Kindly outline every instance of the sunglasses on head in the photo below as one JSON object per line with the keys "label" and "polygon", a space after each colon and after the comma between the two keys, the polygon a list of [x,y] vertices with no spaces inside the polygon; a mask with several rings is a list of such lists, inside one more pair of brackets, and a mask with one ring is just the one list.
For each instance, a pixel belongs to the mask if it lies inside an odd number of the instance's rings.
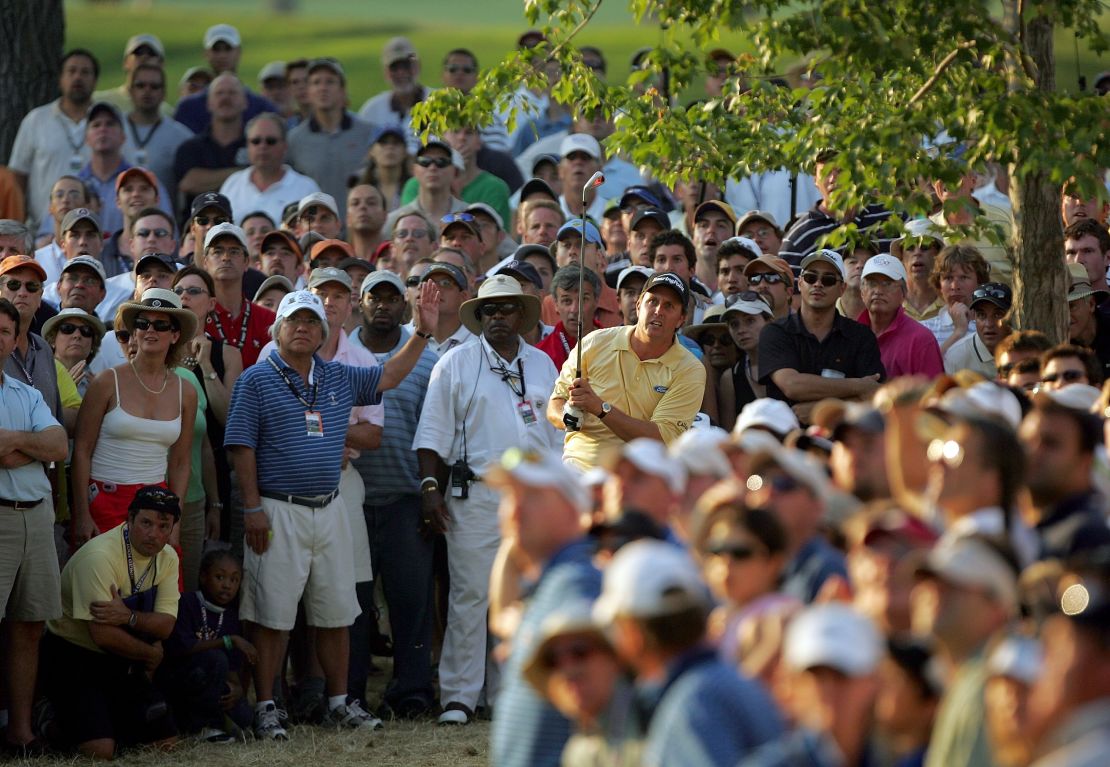
{"label": "sunglasses on head", "polygon": [[749,276],[748,279],[749,284],[756,285],[763,283],[770,284],[782,284],[786,281],[782,274],[765,272],[763,273],[756,273]]}
{"label": "sunglasses on head", "polygon": [[63,323],[58,326],[58,333],[62,335],[69,335],[75,332],[79,332],[81,336],[87,339],[92,338],[94,334],[93,329],[85,324],[67,323]]}
{"label": "sunglasses on head", "polygon": [[838,284],[841,280],[838,276],[828,273],[819,273],[810,271],[804,272],[800,275],[802,280],[809,285],[815,285],[819,282],[824,287],[832,287]]}
{"label": "sunglasses on head", "polygon": [[418,157],[415,161],[416,164],[422,167],[427,168],[433,166],[440,169],[444,169],[450,166],[452,162],[450,158],[442,157]]}
{"label": "sunglasses on head", "polygon": [[973,301],[985,299],[1009,300],[1008,292],[1000,287],[987,285],[978,287],[973,291],[972,296]]}
{"label": "sunglasses on head", "polygon": [[28,293],[34,294],[39,292],[42,287],[42,282],[33,280],[21,280],[10,278],[4,284],[9,291],[16,292],[21,288],[25,288]]}
{"label": "sunglasses on head", "polygon": [[482,315],[486,317],[492,317],[498,314],[509,316],[518,312],[521,308],[520,304],[513,302],[500,302],[498,303],[485,303],[480,306],[479,310]]}
{"label": "sunglasses on head", "polygon": [[441,218],[441,223],[445,225],[460,222],[471,223],[475,221],[475,217],[471,214],[467,213],[449,213]]}
{"label": "sunglasses on head", "polygon": [[270,136],[262,137],[257,136],[249,138],[248,140],[251,145],[257,145],[264,144],[268,146],[273,146],[277,144],[279,140],[277,137]]}
{"label": "sunglasses on head", "polygon": [[163,333],[176,329],[174,323],[168,320],[152,320],[140,317],[135,319],[133,324],[136,331],[147,331],[153,328],[154,332]]}
{"label": "sunglasses on head", "polygon": [[1054,383],[1060,381],[1070,384],[1075,383],[1088,377],[1084,371],[1074,370],[1066,370],[1059,373],[1054,373],[1043,375],[1041,379],[1042,383]]}
{"label": "sunglasses on head", "polygon": [[230,222],[229,218],[225,216],[218,216],[212,217],[199,215],[194,217],[194,222],[201,226],[217,225]]}

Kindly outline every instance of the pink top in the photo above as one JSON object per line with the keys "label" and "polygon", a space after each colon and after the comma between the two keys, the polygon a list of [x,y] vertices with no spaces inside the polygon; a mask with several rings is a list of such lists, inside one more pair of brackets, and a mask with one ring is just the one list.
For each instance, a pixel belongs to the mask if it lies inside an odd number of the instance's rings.
{"label": "pink top", "polygon": [[[900,305],[892,322],[877,338],[881,357],[888,380],[902,376],[921,375],[931,379],[942,374],[944,370],[943,358],[934,334],[925,326],[906,315]],[[871,321],[868,312],[864,310],[857,319],[861,324],[870,327]]]}

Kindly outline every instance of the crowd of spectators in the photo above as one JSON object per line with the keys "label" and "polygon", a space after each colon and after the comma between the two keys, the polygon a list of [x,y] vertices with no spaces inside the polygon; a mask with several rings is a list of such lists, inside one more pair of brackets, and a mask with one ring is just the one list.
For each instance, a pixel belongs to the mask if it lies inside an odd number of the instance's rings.
{"label": "crowd of spectators", "polygon": [[[1066,342],[1013,327],[1012,253],[996,239],[966,235],[972,219],[1012,230],[1004,171],[969,167],[960,185],[924,184],[937,203],[933,216],[903,222],[876,203],[843,212],[827,205],[838,176],[827,149],[811,165],[716,184],[692,177],[670,188],[604,146],[614,124],[554,99],[559,69],[549,65],[547,90],[517,89],[515,129],[505,115],[422,140],[411,125],[411,108],[428,96],[418,53],[405,37],[389,40],[380,58],[390,88],[353,111],[341,61],[320,59],[267,63],[252,91],[237,72],[243,41],[235,27],[219,23],[203,36],[204,65],[188,70],[170,107],[160,38],[143,33],[125,43],[122,86],[99,90],[101,63],[83,48],[62,57],[59,98],[26,114],[9,159],[0,226],[0,731],[6,753],[72,752],[107,760],[130,746],[298,739],[306,726],[373,731],[401,718],[455,727],[490,718],[493,765],[870,765],[1094,767],[1110,752],[1110,264],[1109,204],[1061,191],[1068,293],[1043,297],[1070,308]],[[477,83],[478,59],[461,47],[443,57],[441,85],[467,93]],[[708,55],[707,93],[736,75],[728,51]],[[392,658],[384,694],[366,699],[376,657]],[[824,236],[844,224],[858,232],[851,244],[832,250]],[[604,77],[604,52],[584,46],[581,60]],[[542,42],[533,29],[517,45]]]}

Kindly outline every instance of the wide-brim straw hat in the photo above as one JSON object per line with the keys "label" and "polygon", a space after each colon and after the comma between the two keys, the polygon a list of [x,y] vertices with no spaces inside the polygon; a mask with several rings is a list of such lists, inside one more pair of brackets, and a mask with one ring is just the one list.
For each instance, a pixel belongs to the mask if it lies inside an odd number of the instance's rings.
{"label": "wide-brim straw hat", "polygon": [[480,286],[477,297],[464,302],[459,309],[461,323],[475,335],[482,335],[482,326],[476,310],[485,302],[495,299],[513,299],[522,304],[523,318],[519,331],[522,335],[533,329],[540,319],[541,305],[537,297],[523,293],[519,283],[515,278],[502,274],[487,278]]}
{"label": "wide-brim straw hat", "polygon": [[180,299],[173,291],[159,288],[150,288],[143,293],[140,301],[125,302],[120,306],[117,317],[126,329],[133,332],[135,319],[140,312],[154,312],[166,314],[176,321],[181,332],[175,347],[184,347],[192,340],[197,330],[198,320],[193,312],[182,307]]}

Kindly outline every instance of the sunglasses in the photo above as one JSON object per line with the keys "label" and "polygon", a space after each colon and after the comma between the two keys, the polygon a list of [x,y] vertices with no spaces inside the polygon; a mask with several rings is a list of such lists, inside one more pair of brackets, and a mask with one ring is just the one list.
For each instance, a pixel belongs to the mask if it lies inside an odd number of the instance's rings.
{"label": "sunglasses", "polygon": [[701,337],[701,342],[703,346],[727,346],[732,344],[733,342],[731,338],[728,334],[716,334],[704,333]]}
{"label": "sunglasses", "polygon": [[190,287],[177,286],[173,288],[173,292],[179,296],[186,295],[193,296],[208,295],[208,291],[206,289],[194,286]]}
{"label": "sunglasses", "polygon": [[421,281],[421,277],[417,276],[411,276],[405,279],[405,285],[408,287],[415,287],[419,285]]}
{"label": "sunglasses", "polygon": [[440,169],[444,169],[450,166],[452,162],[450,158],[440,157],[418,157],[415,161],[416,164],[422,167],[427,168],[433,166]]}
{"label": "sunglasses", "polygon": [[129,343],[131,338],[131,332],[124,329],[114,331],[114,335],[117,340],[120,344],[125,345]]}
{"label": "sunglasses", "polygon": [[82,337],[88,339],[93,337],[94,332],[92,328],[83,324],[63,323],[58,326],[58,333],[64,335],[70,335],[78,331]]}
{"label": "sunglasses", "polygon": [[486,317],[493,317],[498,314],[510,316],[521,310],[520,304],[513,302],[506,302],[502,303],[485,303],[480,306],[479,310],[482,315]]}
{"label": "sunglasses", "polygon": [[280,140],[276,137],[269,136],[263,137],[257,137],[252,137],[248,140],[251,145],[259,145],[264,144],[268,146],[275,146]]}
{"label": "sunglasses", "polygon": [[543,667],[550,670],[557,668],[565,661],[582,662],[598,651],[597,643],[586,639],[581,639],[564,643],[560,646],[549,646],[546,650],[542,659]]}
{"label": "sunglasses", "polygon": [[476,67],[470,66],[454,65],[445,66],[445,71],[451,74],[472,74],[476,72]]}
{"label": "sunglasses", "polygon": [[824,287],[832,287],[836,285],[840,282],[840,278],[835,275],[827,273],[807,272],[803,272],[800,276],[803,281],[809,285],[815,285],[819,282]]}
{"label": "sunglasses", "polygon": [[996,299],[1006,301],[1010,301],[1010,296],[1008,291],[1000,287],[992,286],[980,286],[973,291],[972,296],[973,301],[985,299]]}
{"label": "sunglasses", "polygon": [[785,279],[781,274],[775,273],[755,273],[748,277],[749,284],[756,285],[763,283],[770,284],[780,284],[785,283]]}
{"label": "sunglasses", "polygon": [[150,320],[146,318],[139,317],[134,320],[134,327],[135,331],[147,331],[153,328],[154,331],[160,333],[168,332],[176,329],[175,324],[168,320]]}
{"label": "sunglasses", "polygon": [[725,301],[726,308],[741,302],[758,302],[762,304],[766,304],[766,299],[760,294],[754,291],[749,290],[745,290],[727,297]]}
{"label": "sunglasses", "polygon": [[1075,370],[1066,370],[1059,373],[1054,373],[1043,375],[1041,379],[1042,383],[1054,383],[1061,380],[1069,384],[1074,383],[1087,378],[1087,374],[1083,371]]}
{"label": "sunglasses", "polygon": [[[135,231],[135,236],[142,238],[146,238],[152,236],[152,235],[158,238],[164,238],[169,237],[171,233],[168,229],[162,228],[158,228],[154,229],[139,229]],[[201,223],[202,226],[207,224],[205,223]]]}
{"label": "sunglasses", "polygon": [[25,288],[28,293],[34,294],[39,292],[42,287],[41,281],[28,280],[22,281],[10,278],[5,283],[5,287],[12,292],[17,292],[21,288]]}
{"label": "sunglasses", "polygon": [[223,216],[212,217],[206,216],[195,216],[193,221],[200,226],[217,225],[230,222],[230,218]]}

